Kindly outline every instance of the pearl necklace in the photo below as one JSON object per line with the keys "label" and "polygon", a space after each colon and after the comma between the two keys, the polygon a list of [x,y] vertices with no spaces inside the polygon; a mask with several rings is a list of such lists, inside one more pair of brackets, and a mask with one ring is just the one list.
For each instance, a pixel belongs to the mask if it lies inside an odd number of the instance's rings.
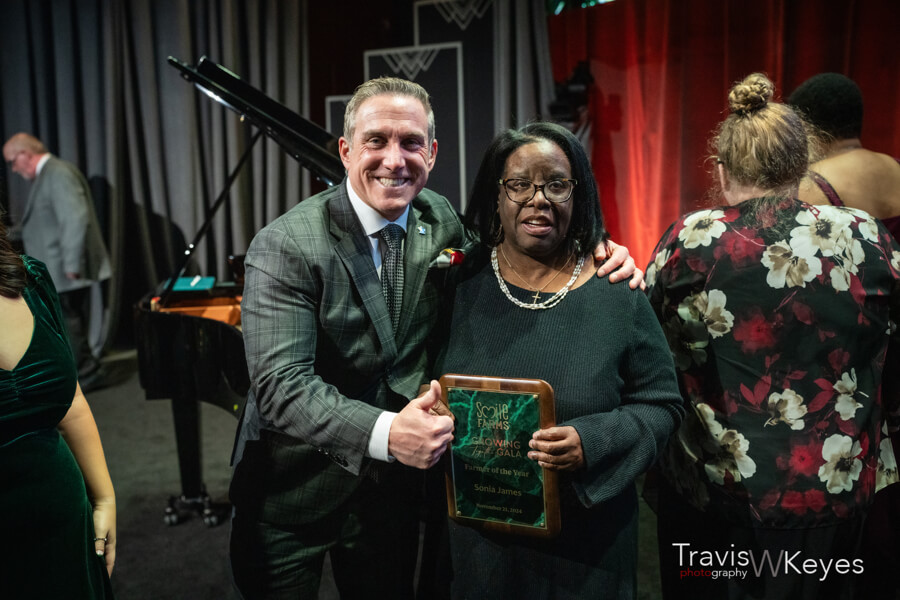
{"label": "pearl necklace", "polygon": [[501,290],[510,301],[519,307],[532,310],[547,309],[554,307],[567,295],[575,281],[578,279],[584,262],[584,255],[581,256],[575,266],[572,276],[565,286],[544,302],[528,304],[516,299],[510,292],[505,281],[501,275],[497,258],[497,247],[492,248],[491,259],[491,263],[499,285]]}
{"label": "pearl necklace", "polygon": [[567,267],[575,254],[570,254],[562,268],[556,270],[555,275],[541,287],[535,290],[530,283],[518,273],[506,256],[506,255],[501,246],[498,245],[498,253],[503,257],[504,261],[516,277],[525,284],[526,288],[535,292],[533,299],[533,303],[537,303],[543,290],[559,277],[562,272],[562,269]]}

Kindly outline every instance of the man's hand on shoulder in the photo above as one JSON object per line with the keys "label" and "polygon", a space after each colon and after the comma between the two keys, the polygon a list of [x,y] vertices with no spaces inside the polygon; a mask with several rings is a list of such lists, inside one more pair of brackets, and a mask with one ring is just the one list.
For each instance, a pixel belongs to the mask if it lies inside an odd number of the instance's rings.
{"label": "man's hand on shoulder", "polygon": [[631,257],[627,247],[618,244],[608,239],[606,242],[600,243],[594,251],[595,259],[605,261],[597,271],[597,276],[602,277],[608,275],[611,283],[623,280],[630,276],[629,286],[633,289],[646,289],[643,271],[635,265],[634,259]]}
{"label": "man's hand on shoulder", "polygon": [[440,458],[452,439],[453,421],[449,416],[436,415],[431,412],[434,407],[440,403],[441,395],[440,385],[433,380],[428,390],[418,397],[412,400],[395,416],[390,429],[388,447],[390,455],[404,464],[422,469],[431,468]]}

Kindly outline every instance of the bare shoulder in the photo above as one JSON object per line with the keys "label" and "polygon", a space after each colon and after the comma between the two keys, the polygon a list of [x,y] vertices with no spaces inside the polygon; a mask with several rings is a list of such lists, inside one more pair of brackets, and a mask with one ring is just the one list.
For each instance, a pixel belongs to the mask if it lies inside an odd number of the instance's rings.
{"label": "bare shoulder", "polygon": [[5,332],[3,342],[0,346],[0,369],[7,370],[12,370],[20,361],[29,347],[34,327],[34,319],[25,299],[21,296],[14,298],[0,297],[0,327]]}
{"label": "bare shoulder", "polygon": [[818,186],[811,177],[807,176],[800,183],[798,194],[800,200],[809,204],[818,205],[827,205],[829,202],[823,191]]}
{"label": "bare shoulder", "polygon": [[812,165],[811,169],[819,173],[833,186],[845,205],[861,209],[879,218],[886,218],[900,215],[900,164],[892,156],[863,149],[859,149],[827,158]]}

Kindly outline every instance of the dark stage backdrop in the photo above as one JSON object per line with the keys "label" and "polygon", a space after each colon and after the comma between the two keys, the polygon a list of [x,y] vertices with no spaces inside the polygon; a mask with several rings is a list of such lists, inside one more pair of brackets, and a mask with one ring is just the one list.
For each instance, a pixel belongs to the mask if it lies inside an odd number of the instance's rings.
{"label": "dark stage backdrop", "polygon": [[863,91],[865,111],[862,141],[867,148],[900,157],[900,53],[896,49],[895,35],[900,28],[900,2],[893,0],[761,0],[752,3],[717,0],[619,0],[591,8],[569,10],[547,19],[556,82],[568,79],[579,61],[588,61],[594,81],[589,104],[593,127],[592,160],[601,191],[603,208],[613,239],[627,245],[640,264],[645,264],[664,229],[681,214],[715,200],[708,195],[712,185],[707,141],[713,128],[727,115],[726,92],[734,82],[755,71],[766,72],[776,85],[776,98],[786,97],[807,77],[823,71],[841,72],[856,81]]}
{"label": "dark stage backdrop", "polygon": [[[301,19],[304,1],[251,0],[4,0],[0,9],[0,130],[4,139],[18,131],[28,131],[42,139],[52,152],[76,164],[88,176],[113,260],[113,277],[108,286],[108,335],[116,329],[130,331],[130,304],[171,274],[186,245],[205,220],[229,173],[249,143],[250,126],[240,124],[238,116],[203,97],[165,62],[169,54],[192,64],[205,54],[252,81],[255,86],[295,109],[304,105],[305,19]],[[256,230],[302,198],[303,172],[273,141],[261,141],[232,187],[232,201],[222,209],[196,253],[197,267],[208,275],[222,275],[227,254],[243,252]],[[0,201],[13,223],[21,219],[28,187],[5,170],[6,181],[0,180]]]}
{"label": "dark stage backdrop", "polygon": [[[99,216],[113,254],[114,276],[108,287],[109,311],[105,333],[131,331],[131,304],[171,274],[188,240],[193,238],[250,140],[254,129],[186,83],[165,61],[169,55],[194,65],[204,54],[276,100],[320,125],[326,126],[326,99],[348,95],[368,76],[390,74],[420,81],[435,97],[440,157],[431,183],[461,208],[484,148],[497,131],[540,116],[553,95],[543,0],[331,0],[323,3],[306,0],[1,0],[0,5],[0,138],[25,130],[39,136],[53,153],[78,165],[92,183]],[[235,181],[230,196],[195,255],[193,270],[227,279],[226,256],[244,252],[256,231],[323,185],[315,181],[273,141],[263,137]],[[22,218],[28,186],[0,165],[0,203],[14,224]],[[340,131],[339,113],[333,125]]]}

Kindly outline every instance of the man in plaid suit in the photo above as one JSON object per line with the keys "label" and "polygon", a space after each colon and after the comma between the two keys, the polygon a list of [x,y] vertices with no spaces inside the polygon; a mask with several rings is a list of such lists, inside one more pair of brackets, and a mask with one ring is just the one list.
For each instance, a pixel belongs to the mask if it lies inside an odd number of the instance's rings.
{"label": "man in plaid suit", "polygon": [[[425,470],[437,462],[452,437],[452,419],[440,413],[440,388],[434,381],[423,395],[415,397],[427,377],[431,359],[428,337],[446,301],[441,272],[428,268],[442,249],[462,245],[466,234],[449,200],[424,188],[437,154],[433,115],[426,91],[414,82],[383,77],[361,84],[348,104],[339,150],[348,174],[343,183],[302,202],[259,232],[247,252],[245,290],[242,306],[243,333],[252,384],[235,448],[235,469],[229,495],[234,506],[230,554],[235,585],[244,598],[316,598],[325,554],[329,552],[335,580],[342,598],[412,598],[418,544],[419,500]],[[404,230],[402,290],[399,319],[392,320],[382,283],[386,245],[379,232],[392,223]],[[610,259],[609,270],[627,256],[627,250]],[[633,262],[616,276],[627,276]]]}

